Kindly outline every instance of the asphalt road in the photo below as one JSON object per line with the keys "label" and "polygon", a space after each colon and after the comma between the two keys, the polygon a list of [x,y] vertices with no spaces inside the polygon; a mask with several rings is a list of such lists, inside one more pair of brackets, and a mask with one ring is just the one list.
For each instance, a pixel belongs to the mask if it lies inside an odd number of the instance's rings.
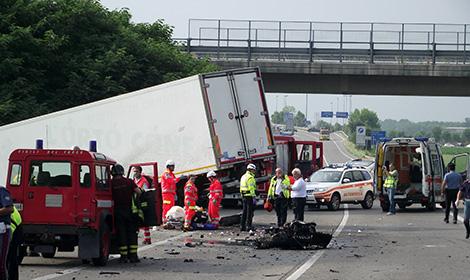
{"label": "asphalt road", "polygon": [[[418,206],[403,210],[399,210],[395,216],[385,216],[377,203],[371,210],[363,210],[359,205],[343,205],[342,209],[336,212],[327,211],[325,207],[318,210],[306,211],[305,220],[318,223],[318,230],[325,232],[334,232],[334,238],[327,250],[295,251],[272,249],[259,251],[248,244],[233,241],[248,239],[248,234],[239,232],[235,227],[226,228],[211,232],[201,231],[186,233],[158,229],[152,232],[153,244],[139,247],[139,252],[142,262],[138,264],[120,264],[114,259],[105,267],[94,267],[90,265],[83,265],[75,258],[76,254],[59,254],[55,259],[44,259],[40,257],[27,257],[20,269],[20,279],[127,279],[281,279],[460,279],[470,279],[470,241],[464,239],[464,231],[461,219],[457,225],[444,223],[442,209],[430,213]],[[343,162],[351,158],[346,152],[339,136],[334,135],[331,141],[325,142],[325,157],[328,162]],[[254,224],[259,228],[267,227],[275,223],[275,214],[259,209],[255,213]],[[238,213],[239,209],[222,209],[223,215]],[[300,137],[310,137],[314,140],[315,135],[299,132]],[[289,220],[294,217],[290,209]],[[196,246],[186,247],[186,242]]]}

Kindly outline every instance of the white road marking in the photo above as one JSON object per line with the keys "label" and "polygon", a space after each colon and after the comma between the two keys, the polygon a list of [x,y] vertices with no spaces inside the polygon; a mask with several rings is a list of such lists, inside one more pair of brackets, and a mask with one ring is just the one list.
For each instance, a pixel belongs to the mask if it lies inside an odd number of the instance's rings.
{"label": "white road marking", "polygon": [[332,140],[332,141],[336,146],[339,152],[345,156],[346,157],[350,159],[354,159],[354,158],[348,155],[344,152],[342,150],[336,142],[337,141]]}
{"label": "white road marking", "polygon": [[[316,253],[311,257],[295,271],[285,280],[295,280],[299,278],[310,268],[317,262],[320,257],[324,254],[325,250],[321,250]],[[333,239],[337,237],[342,231],[348,220],[349,216],[348,206],[346,203],[344,206],[344,214],[340,224],[337,228],[333,234],[333,238],[328,245],[327,248],[331,248]]]}
{"label": "white road marking", "polygon": [[[64,270],[32,279],[30,280],[48,280],[57,278],[70,274],[75,273],[90,267],[89,265],[82,265],[80,266],[79,266]],[[155,247],[185,236],[191,234],[188,232],[184,233],[182,233],[170,238],[147,245],[139,248],[137,252],[143,252]],[[119,257],[119,255],[110,255],[109,260],[115,259]]]}

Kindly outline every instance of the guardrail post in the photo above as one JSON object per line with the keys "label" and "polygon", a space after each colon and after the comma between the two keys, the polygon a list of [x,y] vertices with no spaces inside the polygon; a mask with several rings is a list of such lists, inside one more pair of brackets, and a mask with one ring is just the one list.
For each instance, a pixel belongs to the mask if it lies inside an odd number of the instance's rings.
{"label": "guardrail post", "polygon": [[309,61],[312,62],[313,62],[313,39],[314,37],[312,27],[312,22],[310,22],[309,27]]}
{"label": "guardrail post", "polygon": [[370,38],[369,53],[370,57],[369,58],[369,63],[374,63],[374,48],[373,35],[373,31],[374,25],[375,24],[371,23],[370,30]]}
{"label": "guardrail post", "polygon": [[248,54],[247,58],[248,62],[248,66],[250,66],[251,56],[251,19],[248,23],[248,39],[247,44],[248,50]]}
{"label": "guardrail post", "polygon": [[464,24],[464,44],[463,49],[464,47],[463,54],[463,64],[466,64],[466,54],[467,38],[467,24]]}
{"label": "guardrail post", "polygon": [[405,32],[405,25],[403,24],[400,26],[402,27],[401,30],[401,62],[403,65],[404,61],[404,48]]}
{"label": "guardrail post", "polygon": [[340,26],[340,53],[339,62],[342,62],[343,56],[343,24],[341,21]]}
{"label": "guardrail post", "polygon": [[248,66],[250,66],[251,62],[251,41],[249,38],[247,43],[248,47],[248,56],[247,58],[248,62]]}
{"label": "guardrail post", "polygon": [[432,49],[432,64],[435,65],[436,61],[436,24],[433,24],[433,32]]}
{"label": "guardrail post", "polygon": [[218,32],[217,47],[217,59],[220,59],[220,35],[221,29],[220,31],[221,23],[219,19],[218,21]]}
{"label": "guardrail post", "polygon": [[281,49],[282,27],[282,23],[283,22],[279,21],[279,30],[278,47],[278,59],[280,62],[281,54]]}

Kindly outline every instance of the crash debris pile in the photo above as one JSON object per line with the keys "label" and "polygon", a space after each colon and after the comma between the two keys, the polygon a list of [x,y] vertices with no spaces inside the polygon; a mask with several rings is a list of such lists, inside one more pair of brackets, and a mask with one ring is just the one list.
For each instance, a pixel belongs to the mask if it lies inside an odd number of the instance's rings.
{"label": "crash debris pile", "polygon": [[273,228],[267,229],[259,236],[255,240],[255,244],[258,249],[264,249],[275,248],[299,250],[322,248],[326,248],[332,239],[332,234],[317,232],[315,223],[306,223],[298,221],[294,221],[281,228]]}

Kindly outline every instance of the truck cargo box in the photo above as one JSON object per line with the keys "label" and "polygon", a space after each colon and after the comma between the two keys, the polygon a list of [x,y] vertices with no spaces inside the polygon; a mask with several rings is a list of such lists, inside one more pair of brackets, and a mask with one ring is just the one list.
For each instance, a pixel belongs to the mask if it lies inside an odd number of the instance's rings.
{"label": "truck cargo box", "polygon": [[193,76],[84,105],[34,118],[0,127],[0,184],[4,184],[7,173],[8,154],[16,148],[34,148],[35,139],[44,139],[44,148],[69,149],[74,146],[86,149],[90,140],[96,140],[98,144],[98,151],[111,155],[119,162],[126,166],[131,163],[157,161],[161,172],[165,170],[164,163],[168,158],[176,161],[176,174],[203,173],[211,169],[219,170],[231,168],[235,164],[255,160],[271,159],[275,157],[273,140],[260,72],[258,68],[248,68]]}

